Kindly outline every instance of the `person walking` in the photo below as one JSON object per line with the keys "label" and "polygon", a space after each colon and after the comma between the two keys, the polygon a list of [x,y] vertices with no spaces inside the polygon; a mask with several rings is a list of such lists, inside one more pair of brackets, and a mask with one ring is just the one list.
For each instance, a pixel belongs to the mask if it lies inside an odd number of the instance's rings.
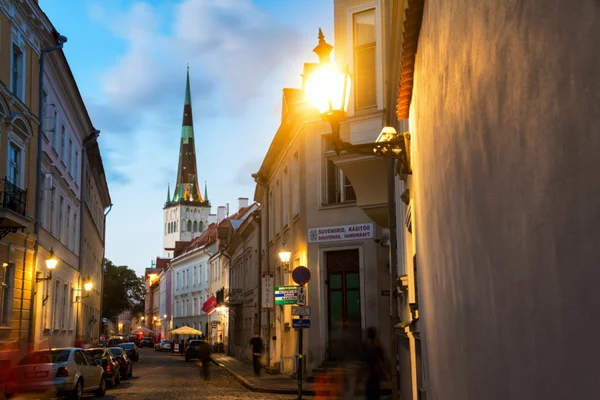
{"label": "person walking", "polygon": [[375,328],[371,327],[367,329],[367,339],[363,347],[363,358],[366,378],[365,385],[365,395],[367,400],[375,400],[379,399],[381,380],[387,375],[387,363],[383,349],[377,337],[377,334]]}
{"label": "person walking", "polygon": [[264,346],[263,342],[258,333],[259,332],[255,332],[251,340],[250,339],[250,344],[252,347],[252,354],[253,364],[255,376],[260,376],[260,360],[262,353],[264,350]]}
{"label": "person walking", "polygon": [[205,381],[209,380],[210,374],[211,351],[211,347],[206,340],[202,340],[199,345],[199,360],[201,361],[202,365],[204,379]]}

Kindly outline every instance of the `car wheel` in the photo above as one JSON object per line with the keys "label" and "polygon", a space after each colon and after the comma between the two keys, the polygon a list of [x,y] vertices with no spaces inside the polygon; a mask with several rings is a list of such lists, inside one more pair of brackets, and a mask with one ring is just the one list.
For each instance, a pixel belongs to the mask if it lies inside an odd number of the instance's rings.
{"label": "car wheel", "polygon": [[93,392],[94,396],[97,397],[102,397],[105,395],[106,391],[106,381],[104,376],[102,376],[98,389]]}
{"label": "car wheel", "polygon": [[133,374],[133,364],[131,364],[129,373],[128,377],[131,378],[132,378]]}
{"label": "car wheel", "polygon": [[79,400],[82,398],[83,394],[83,384],[81,379],[79,380],[78,380],[75,387],[73,391],[69,392],[66,397],[69,400]]}
{"label": "car wheel", "polygon": [[114,380],[116,386],[117,385],[120,383],[121,379],[120,373],[117,373],[115,377],[113,377],[113,382]]}

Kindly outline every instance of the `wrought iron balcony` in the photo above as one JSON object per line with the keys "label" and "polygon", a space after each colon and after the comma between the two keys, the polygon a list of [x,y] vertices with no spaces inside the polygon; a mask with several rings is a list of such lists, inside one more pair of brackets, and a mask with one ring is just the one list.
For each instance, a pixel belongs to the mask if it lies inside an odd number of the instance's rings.
{"label": "wrought iron balcony", "polygon": [[9,234],[25,229],[27,223],[31,221],[26,215],[26,207],[27,191],[19,188],[5,178],[6,179],[0,180],[0,239]]}
{"label": "wrought iron balcony", "polygon": [[10,182],[6,178],[1,181],[2,192],[0,190],[0,207],[2,208],[11,210],[21,215],[25,216],[26,212],[26,203],[27,191],[20,188]]}

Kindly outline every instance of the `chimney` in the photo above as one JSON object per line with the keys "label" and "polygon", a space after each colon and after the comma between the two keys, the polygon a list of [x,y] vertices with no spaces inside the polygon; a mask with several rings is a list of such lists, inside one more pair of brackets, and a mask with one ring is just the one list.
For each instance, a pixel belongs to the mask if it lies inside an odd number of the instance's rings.
{"label": "chimney", "polygon": [[238,197],[239,210],[248,206],[248,198],[244,198],[240,197],[239,199]]}
{"label": "chimney", "polygon": [[220,222],[225,219],[226,206],[219,206],[217,209],[217,223],[221,223]]}

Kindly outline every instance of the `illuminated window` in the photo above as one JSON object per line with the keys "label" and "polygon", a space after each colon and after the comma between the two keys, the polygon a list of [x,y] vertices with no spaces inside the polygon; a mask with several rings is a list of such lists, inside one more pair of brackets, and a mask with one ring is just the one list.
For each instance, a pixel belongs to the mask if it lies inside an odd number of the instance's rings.
{"label": "illuminated window", "polygon": [[353,22],[354,28],[354,46],[355,90],[355,106],[357,110],[373,107],[377,107],[376,91],[376,22],[376,18],[375,9],[366,11],[355,14]]}

